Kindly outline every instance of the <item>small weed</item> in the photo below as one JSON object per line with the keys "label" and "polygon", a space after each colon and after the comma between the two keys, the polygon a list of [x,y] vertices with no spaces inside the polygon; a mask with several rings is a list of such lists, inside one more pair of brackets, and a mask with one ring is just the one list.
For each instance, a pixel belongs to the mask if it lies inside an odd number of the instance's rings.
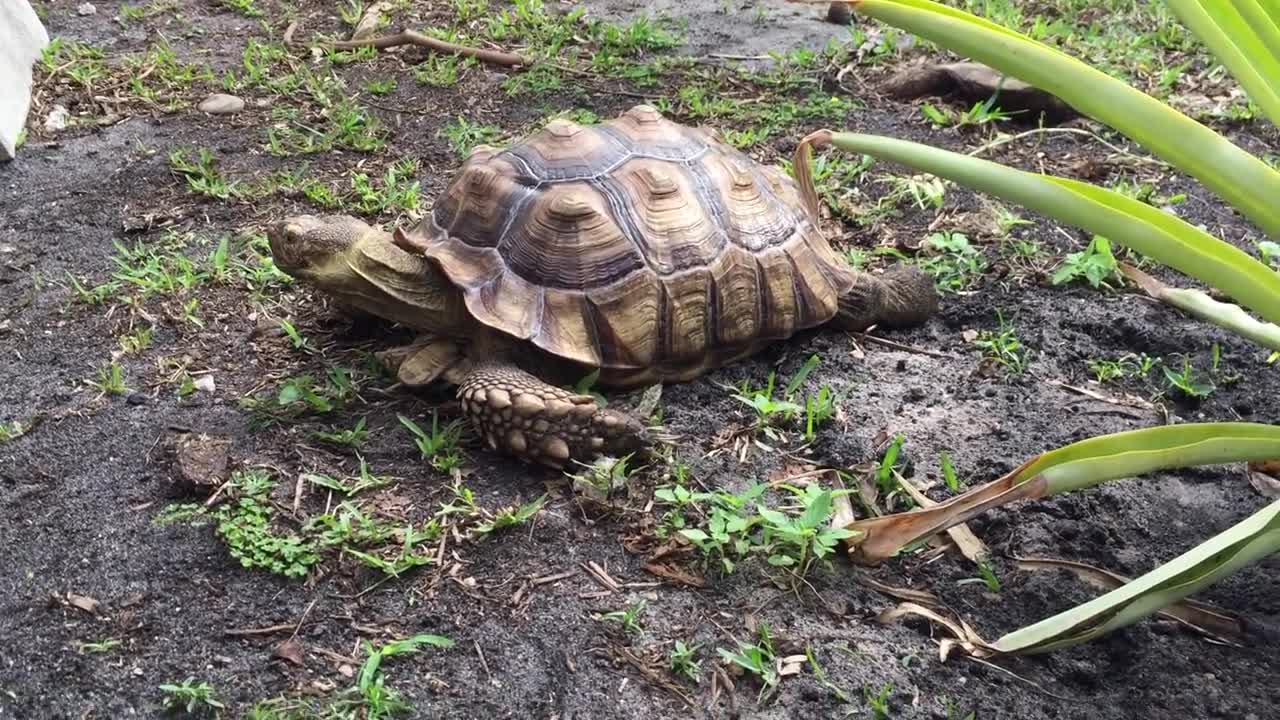
{"label": "small weed", "polygon": [[16,420],[8,422],[0,422],[0,444],[9,442],[18,438],[24,435],[31,429],[31,425]]}
{"label": "small weed", "polygon": [[462,421],[455,420],[442,427],[439,423],[438,415],[433,412],[430,434],[426,432],[410,419],[402,415],[398,416],[400,422],[413,434],[415,444],[424,459],[428,460],[435,469],[447,473],[461,466],[463,458],[458,447],[462,432]]}
{"label": "small weed", "polygon": [[420,84],[436,87],[452,87],[458,83],[461,71],[475,64],[475,60],[471,58],[461,59],[455,55],[432,54],[415,68],[414,77]]}
{"label": "small weed", "polygon": [[1259,255],[1263,263],[1280,272],[1280,243],[1268,240],[1256,242]]}
{"label": "small weed", "polygon": [[924,103],[921,107],[921,111],[925,118],[938,127],[945,127],[952,126],[959,128],[974,126],[981,126],[986,124],[1010,119],[1014,114],[1003,110],[994,104],[997,96],[993,96],[984,101],[976,102],[969,110],[958,112],[944,106],[939,107],[929,103]]}
{"label": "small weed", "polygon": [[140,327],[131,333],[124,335],[119,338],[119,345],[123,353],[127,355],[138,355],[151,346],[153,335],[153,328],[148,325]]}
{"label": "small weed", "polygon": [[1095,235],[1085,250],[1067,255],[1062,264],[1051,276],[1051,282],[1057,286],[1083,277],[1093,288],[1105,287],[1109,289],[1113,287],[1111,283],[1119,283],[1119,272],[1117,263],[1111,251],[1111,244],[1106,238]]}
{"label": "small weed", "polygon": [[838,700],[844,703],[849,703],[850,701],[846,693],[830,681],[825,671],[818,662],[812,647],[807,645],[805,649],[805,656],[814,674],[815,679],[824,687],[830,691]]}
{"label": "small weed", "polygon": [[329,432],[325,431],[317,431],[312,433],[312,437],[329,444],[349,447],[355,449],[360,449],[368,439],[368,431],[366,427],[366,418],[361,417],[353,428]]}
{"label": "small weed", "polygon": [[216,712],[225,707],[216,697],[214,690],[207,682],[196,683],[194,677],[189,677],[185,680],[176,684],[163,684],[158,687],[165,695],[163,702],[165,708],[172,711],[181,711],[188,715],[193,715],[200,713]]}
{"label": "small weed", "polygon": [[776,687],[780,679],[777,668],[776,656],[766,624],[759,624],[759,641],[753,644],[739,641],[736,649],[717,648],[717,652],[723,660],[738,666],[748,673],[755,676],[762,684],[759,700]]}
{"label": "small weed", "polygon": [[343,552],[360,560],[370,567],[377,569],[389,577],[395,578],[414,568],[432,563],[435,559],[434,553],[430,551],[424,554],[416,551],[422,544],[436,541],[439,536],[438,526],[429,523],[419,531],[415,531],[411,523],[402,530],[402,542],[394,548],[398,552],[389,559],[378,554],[362,552],[345,545]]}
{"label": "small weed", "polygon": [[721,492],[710,494],[711,508],[704,523],[698,528],[681,528],[678,532],[700,550],[705,564],[717,559],[724,573],[733,573],[737,562],[748,555],[754,547],[751,533],[762,520],[758,514],[747,512],[747,508],[759,498],[768,487],[758,482],[740,495]]}
{"label": "small weed", "polygon": [[618,458],[602,456],[590,463],[578,463],[584,469],[576,474],[565,473],[571,478],[574,491],[599,502],[606,503],[619,491],[626,488],[629,480],[638,468],[631,465],[632,454]]}
{"label": "small weed", "polygon": [[882,687],[878,693],[874,694],[868,689],[864,688],[864,698],[868,705],[872,711],[875,720],[889,720],[891,713],[889,702],[893,689],[891,684],[887,683]]}
{"label": "small weed", "polygon": [[957,493],[961,492],[961,486],[952,461],[948,453],[943,452],[940,459],[941,470],[945,486],[953,493]]}
{"label": "small weed", "polygon": [[262,17],[264,13],[256,5],[255,0],[222,0],[222,3],[227,7],[246,17],[253,18]]}
{"label": "small weed", "polygon": [[991,563],[984,559],[977,563],[977,568],[981,579],[991,593],[999,593],[1001,588],[1001,584]]}
{"label": "small weed", "polygon": [[936,232],[928,236],[924,243],[925,248],[930,254],[919,262],[919,266],[934,277],[937,286],[941,291],[954,293],[968,289],[975,285],[987,268],[987,264],[981,252],[971,245],[967,236],[957,232]]}
{"label": "small weed", "polygon": [[768,555],[768,564],[791,569],[800,577],[807,575],[813,562],[823,559],[834,552],[840,540],[850,537],[852,533],[846,529],[825,527],[832,510],[832,501],[836,494],[846,495],[851,491],[838,491],[824,490],[813,484],[806,486],[800,497],[805,511],[797,518],[792,518],[779,511],[761,507],[758,511],[762,520],[764,550]]}
{"label": "small weed", "polygon": [[1176,370],[1166,365],[1161,366],[1169,387],[1190,398],[1197,399],[1203,399],[1209,397],[1216,389],[1211,381],[1201,380],[1199,374],[1191,364],[1190,359],[1184,356],[1181,370]]}
{"label": "small weed", "polygon": [[125,395],[130,389],[126,384],[122,368],[118,362],[113,361],[98,370],[98,381],[88,381],[89,385],[96,388],[105,395]]}
{"label": "small weed", "polygon": [[[385,659],[416,653],[426,646],[447,649],[455,644],[447,637],[429,634],[420,634],[409,638],[394,641],[376,648],[367,641],[363,642],[367,657],[359,673],[356,686],[348,693],[358,698],[363,708],[352,708],[349,716],[373,719],[390,717],[413,711],[403,699],[398,692],[386,686],[386,679],[382,669]],[[339,715],[347,717],[347,712]]]}
{"label": "small weed", "polygon": [[389,209],[412,212],[420,208],[420,182],[414,178],[420,167],[415,159],[403,159],[389,166],[383,176],[380,188],[375,185],[365,173],[354,174],[351,181],[355,207],[360,211],[369,214],[377,214]]}
{"label": "small weed", "polygon": [[280,319],[278,323],[282,331],[289,340],[292,347],[296,351],[308,354],[313,353],[314,349],[308,339],[302,335],[292,323],[286,319]]}
{"label": "small weed", "polygon": [[221,200],[226,200],[240,196],[241,190],[237,183],[228,181],[218,172],[214,155],[207,149],[201,148],[196,151],[196,157],[193,161],[189,156],[189,151],[185,149],[175,149],[168,156],[170,167],[173,172],[185,179],[191,192]]}
{"label": "small weed", "polygon": [[386,78],[384,79],[372,79],[366,82],[365,89],[371,94],[375,96],[384,96],[389,95],[397,89],[397,80],[394,78]]}
{"label": "small weed", "polygon": [[259,568],[291,578],[303,578],[320,559],[317,544],[294,533],[280,534],[272,526],[275,510],[268,496],[275,485],[275,480],[266,471],[254,469],[233,473],[231,484],[239,496],[236,501],[220,507],[216,513],[217,531],[231,554],[246,569]]}
{"label": "small weed", "polygon": [[1025,371],[1028,360],[1028,352],[1017,336],[1014,328],[1003,317],[997,310],[998,327],[996,331],[981,331],[973,343],[984,352],[985,360],[1003,368],[1011,375],[1020,375]]}
{"label": "small weed", "polygon": [[351,497],[365,491],[383,487],[391,483],[391,479],[385,477],[373,475],[363,457],[359,457],[360,466],[358,475],[353,478],[354,482],[350,484],[326,475],[313,473],[303,475],[304,479],[313,484],[335,491],[346,497]]}
{"label": "small weed", "polygon": [[506,508],[493,514],[492,518],[481,522],[475,528],[477,534],[484,535],[496,532],[507,528],[519,526],[527,522],[541,510],[547,501],[547,496],[543,495],[536,499],[517,508]]}
{"label": "small weed", "polygon": [[79,648],[81,652],[89,654],[104,654],[114,650],[122,645],[122,641],[110,638],[101,641],[80,643]]}
{"label": "small weed", "polygon": [[324,415],[338,410],[355,394],[356,388],[350,372],[341,368],[329,368],[326,372],[325,382],[319,385],[312,375],[297,376],[287,379],[271,399],[260,397],[244,398],[241,402],[243,407],[255,412],[255,423],[260,426],[297,419],[308,414]]}
{"label": "small weed", "polygon": [[746,381],[739,387],[733,397],[754,410],[756,414],[756,427],[775,440],[781,439],[775,429],[802,415],[804,419],[804,442],[813,442],[820,427],[836,416],[841,397],[829,386],[821,387],[818,394],[802,398],[798,396],[800,388],[820,362],[820,358],[815,354],[810,356],[783,389],[782,398],[774,398],[776,373],[770,372],[765,387],[754,390]]}
{"label": "small weed", "polygon": [[460,158],[465,158],[477,146],[483,144],[492,144],[502,137],[503,132],[500,128],[475,124],[463,117],[459,116],[442,128],[440,133],[449,143],[456,155]]}
{"label": "small weed", "polygon": [[646,601],[641,600],[623,610],[610,612],[603,615],[602,619],[609,622],[618,623],[629,637],[639,637],[644,631],[639,619],[646,606]]}
{"label": "small weed", "polygon": [[931,175],[918,175],[909,177],[898,177],[881,178],[880,182],[890,184],[890,190],[880,203],[895,206],[909,197],[920,210],[934,209],[939,211],[945,202],[946,192],[946,185],[943,180]]}
{"label": "small weed", "polygon": [[888,445],[876,471],[876,485],[880,496],[888,497],[899,490],[897,476],[897,466],[902,447],[905,445],[906,439],[905,435],[897,432]]}
{"label": "small weed", "polygon": [[1088,368],[1098,382],[1102,383],[1118,379],[1147,376],[1156,365],[1160,363],[1159,358],[1152,358],[1144,354],[1127,354],[1115,360],[1094,359],[1088,361]]}
{"label": "small weed", "polygon": [[700,681],[701,665],[696,658],[699,646],[695,644],[691,646],[677,639],[670,654],[670,668],[674,673],[687,679],[696,684]]}
{"label": "small weed", "polygon": [[101,305],[117,293],[120,288],[119,282],[113,281],[87,288],[73,275],[68,272],[66,274],[78,303],[91,306]]}

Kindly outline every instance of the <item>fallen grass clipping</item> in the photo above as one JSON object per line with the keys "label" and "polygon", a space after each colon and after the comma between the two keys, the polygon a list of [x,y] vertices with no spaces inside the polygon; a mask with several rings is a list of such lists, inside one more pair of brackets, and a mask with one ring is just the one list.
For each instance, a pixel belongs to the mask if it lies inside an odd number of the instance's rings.
{"label": "fallen grass clipping", "polygon": [[[845,524],[851,535],[846,541],[852,560],[871,565],[893,556],[906,546],[956,526],[995,507],[1092,487],[1109,480],[1133,477],[1154,471],[1201,465],[1262,461],[1280,456],[1280,427],[1256,423],[1200,423],[1154,427],[1091,438],[1041,454],[1004,476],[935,506]],[[1280,500],[1227,530],[1148,573],[1086,603],[990,642],[983,641],[967,624],[946,619],[935,611],[910,602],[886,614],[881,620],[890,621],[904,614],[919,614],[946,625],[958,638],[942,643],[942,657],[958,646],[977,657],[1042,653],[1086,642],[1168,608],[1241,568],[1280,551]],[[1190,622],[1211,635],[1224,635],[1221,624]]]}

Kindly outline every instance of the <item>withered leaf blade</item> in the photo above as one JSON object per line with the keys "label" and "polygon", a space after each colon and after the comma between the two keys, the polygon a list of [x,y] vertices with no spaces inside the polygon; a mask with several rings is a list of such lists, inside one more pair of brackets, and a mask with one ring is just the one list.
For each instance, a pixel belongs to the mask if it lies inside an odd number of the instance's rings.
{"label": "withered leaf blade", "polygon": [[1018,476],[1038,458],[1033,458],[1004,476],[929,508],[922,508],[886,516],[861,520],[849,525],[846,529],[860,534],[846,541],[851,560],[865,565],[875,565],[897,553],[904,546],[939,533],[994,508],[1019,500],[1043,497],[1047,491],[1047,482],[1041,475],[1017,483]]}
{"label": "withered leaf blade", "polygon": [[[981,563],[989,554],[987,547],[970,529],[964,522],[946,529],[948,535],[959,550],[967,559],[976,564]],[[901,477],[899,485],[922,507],[927,508],[937,506],[937,502],[931,499],[915,486],[911,480]]]}

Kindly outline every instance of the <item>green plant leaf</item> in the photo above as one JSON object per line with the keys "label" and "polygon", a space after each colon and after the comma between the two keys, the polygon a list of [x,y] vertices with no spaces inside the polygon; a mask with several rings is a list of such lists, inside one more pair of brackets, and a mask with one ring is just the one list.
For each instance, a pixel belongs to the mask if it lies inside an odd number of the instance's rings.
{"label": "green plant leaf", "polygon": [[807,528],[817,528],[825,521],[830,513],[832,502],[832,496],[830,491],[825,491],[809,504],[799,521],[801,526]]}
{"label": "green plant leaf", "polygon": [[1057,96],[1082,113],[1111,126],[1197,179],[1274,237],[1280,237],[1280,173],[1209,128],[1115,78],[1027,36],[965,12],[927,0],[855,0],[856,11],[929,40],[957,53],[981,62]]}
{"label": "green plant leaf", "polygon": [[678,532],[691,541],[698,543],[706,542],[711,537],[705,532],[698,529],[682,529]]}
{"label": "green plant leaf", "polygon": [[1169,6],[1179,18],[1211,51],[1273,123],[1280,124],[1280,32],[1273,17],[1261,5],[1269,3],[1273,11],[1278,7],[1273,0],[1179,0],[1167,0]]}
{"label": "green plant leaf", "polygon": [[996,652],[1004,654],[1028,654],[1043,653],[1086,642],[1138,621],[1204,588],[1246,566],[1280,551],[1280,501],[1276,501],[1243,521],[1152,571],[1133,580],[1119,588],[1069,610],[1003,636],[991,646]]}
{"label": "green plant leaf", "polygon": [[1009,168],[996,163],[916,143],[886,137],[848,133],[834,133],[830,142],[843,150],[883,158],[947,178],[974,189],[1008,200],[1063,222],[1075,225],[1134,249],[1184,273],[1230,293],[1237,300],[1272,323],[1280,323],[1280,276],[1249,254],[1172,215],[1111,190],[1073,180]]}

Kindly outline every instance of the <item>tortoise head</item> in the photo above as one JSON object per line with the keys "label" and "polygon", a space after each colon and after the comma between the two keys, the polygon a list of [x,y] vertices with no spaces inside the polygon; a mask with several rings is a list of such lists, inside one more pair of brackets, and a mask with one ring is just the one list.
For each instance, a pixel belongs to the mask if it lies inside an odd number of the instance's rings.
{"label": "tortoise head", "polygon": [[285,273],[311,284],[349,306],[417,329],[446,332],[460,322],[460,307],[454,300],[456,293],[445,277],[422,254],[408,252],[397,245],[391,234],[350,216],[326,216],[300,215],[287,218],[272,225],[267,232],[274,263]]}
{"label": "tortoise head", "polygon": [[321,283],[326,276],[343,273],[347,254],[367,235],[378,232],[366,223],[350,216],[319,217],[312,215],[299,215],[277,222],[268,229],[268,237],[274,261],[278,268],[295,277]]}

